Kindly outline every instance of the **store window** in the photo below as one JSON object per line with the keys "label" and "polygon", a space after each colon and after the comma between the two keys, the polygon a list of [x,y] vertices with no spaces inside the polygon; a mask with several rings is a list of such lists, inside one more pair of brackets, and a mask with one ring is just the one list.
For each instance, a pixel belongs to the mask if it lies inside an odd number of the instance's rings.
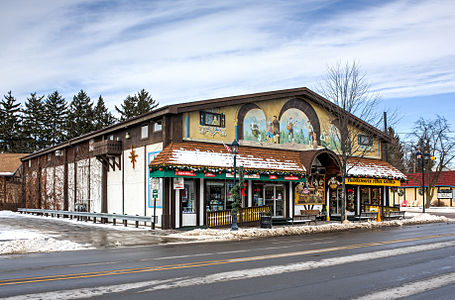
{"label": "store window", "polygon": [[363,205],[368,204],[370,204],[369,197],[369,188],[367,187],[362,187],[361,190],[361,202]]}
{"label": "store window", "polygon": [[224,209],[225,197],[225,186],[224,181],[207,181],[206,184],[206,210],[209,211],[215,211],[222,210]]}
{"label": "store window", "polygon": [[253,206],[262,206],[264,205],[263,190],[263,184],[254,184],[253,187]]}
{"label": "store window", "polygon": [[371,191],[371,204],[374,205],[380,205],[382,197],[381,188],[372,188]]}
{"label": "store window", "polygon": [[184,188],[181,192],[182,206],[182,212],[185,214],[196,213],[195,205],[196,205],[194,182],[193,180],[185,180],[184,183]]}
{"label": "store window", "polygon": [[[230,191],[233,186],[233,181],[206,181],[206,210],[209,211],[230,210],[232,207],[233,202],[231,196]],[[242,203],[239,205],[243,206]]]}

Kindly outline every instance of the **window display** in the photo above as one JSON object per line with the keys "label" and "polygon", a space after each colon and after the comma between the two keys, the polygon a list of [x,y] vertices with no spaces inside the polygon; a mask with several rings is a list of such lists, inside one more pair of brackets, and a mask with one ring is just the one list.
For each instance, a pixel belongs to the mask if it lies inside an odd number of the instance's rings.
{"label": "window display", "polygon": [[262,206],[264,205],[263,192],[263,184],[254,184],[253,187],[253,206]]}
{"label": "window display", "polygon": [[181,190],[182,210],[182,212],[186,214],[191,213],[196,213],[195,206],[196,203],[194,185],[194,181],[190,180],[185,180],[184,185],[184,189]]}
{"label": "window display", "polygon": [[206,186],[206,210],[209,211],[215,211],[222,210],[224,209],[225,195],[225,185],[223,181],[207,181]]}

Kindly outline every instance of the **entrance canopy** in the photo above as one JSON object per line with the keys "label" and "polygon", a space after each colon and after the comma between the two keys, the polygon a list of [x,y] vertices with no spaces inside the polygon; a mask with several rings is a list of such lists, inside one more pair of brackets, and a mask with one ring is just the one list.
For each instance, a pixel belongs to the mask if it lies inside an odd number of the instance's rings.
{"label": "entrance canopy", "polygon": [[[231,178],[233,170],[233,156],[223,145],[215,144],[191,142],[183,142],[181,143],[171,143],[151,162],[149,166],[151,173],[151,177],[173,177],[186,176],[200,178],[206,177],[221,178]],[[252,147],[241,146],[237,155],[237,166],[243,166],[246,174],[245,179],[276,180],[284,180],[303,181],[306,170],[300,159],[300,152],[285,150],[268,149]]]}

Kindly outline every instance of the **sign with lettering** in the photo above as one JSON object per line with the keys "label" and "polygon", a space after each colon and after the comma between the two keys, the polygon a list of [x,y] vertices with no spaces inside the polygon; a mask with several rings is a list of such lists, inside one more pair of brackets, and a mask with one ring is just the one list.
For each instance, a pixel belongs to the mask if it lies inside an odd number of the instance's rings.
{"label": "sign with lettering", "polygon": [[215,177],[216,175],[212,173],[205,173],[205,177]]}
{"label": "sign with lettering", "polygon": [[299,180],[299,177],[295,176],[285,176],[284,179],[287,180]]}
{"label": "sign with lettering", "polygon": [[173,177],[173,181],[174,189],[184,189],[184,178],[178,177],[174,178]]}
{"label": "sign with lettering", "polygon": [[452,190],[448,189],[442,189],[437,192],[437,198],[440,199],[452,199],[453,197],[453,195]]}
{"label": "sign with lettering", "polygon": [[176,170],[175,175],[180,176],[195,176],[197,175],[193,172],[189,171],[177,171]]}
{"label": "sign with lettering", "polygon": [[345,183],[347,184],[356,185],[361,185],[382,186],[392,186],[399,187],[400,185],[400,180],[379,179],[367,178],[350,178],[350,177],[345,179]]}

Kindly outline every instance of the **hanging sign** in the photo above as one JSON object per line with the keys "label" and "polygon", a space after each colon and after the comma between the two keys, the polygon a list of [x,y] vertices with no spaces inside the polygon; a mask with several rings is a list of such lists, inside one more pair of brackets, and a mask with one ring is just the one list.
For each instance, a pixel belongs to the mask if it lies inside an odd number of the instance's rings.
{"label": "hanging sign", "polygon": [[356,185],[363,185],[382,186],[395,186],[399,187],[400,185],[400,180],[379,179],[365,178],[353,178],[349,177],[345,179],[345,183],[347,184]]}
{"label": "hanging sign", "polygon": [[178,177],[174,178],[173,179],[174,189],[184,189],[184,178]]}

